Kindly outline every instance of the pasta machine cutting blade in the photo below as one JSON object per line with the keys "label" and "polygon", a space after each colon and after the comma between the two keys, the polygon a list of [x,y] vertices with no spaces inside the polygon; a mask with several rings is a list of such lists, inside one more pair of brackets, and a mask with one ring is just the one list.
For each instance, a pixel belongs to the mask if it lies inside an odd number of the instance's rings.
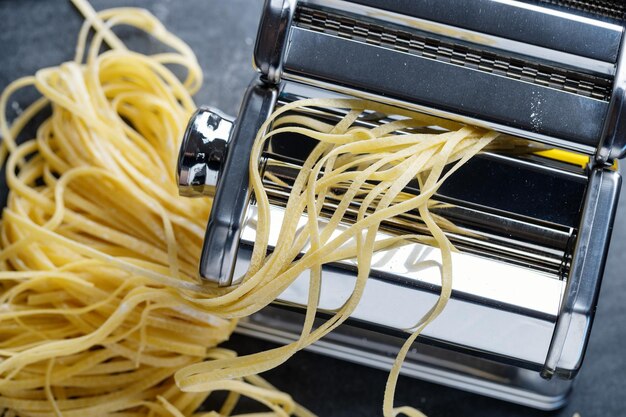
{"label": "pasta machine cutting blade", "polygon": [[[552,0],[266,0],[255,48],[254,62],[259,74],[248,87],[237,120],[209,108],[201,108],[193,117],[184,138],[179,161],[180,194],[215,196],[200,265],[201,278],[220,286],[236,285],[248,266],[255,237],[257,210],[248,186],[250,152],[257,132],[273,110],[302,97],[358,97],[499,131],[508,136],[531,141],[551,150],[532,154],[480,153],[447,181],[434,198],[447,206],[440,214],[470,233],[448,233],[459,252],[453,254],[454,280],[452,296],[444,313],[420,335],[421,346],[408,354],[403,374],[542,409],[553,409],[564,405],[583,358],[594,317],[621,181],[614,162],[626,154],[624,6],[620,0],[556,1]],[[414,268],[415,264],[436,265],[437,249],[417,242],[376,255],[363,298],[348,323],[309,348],[314,351],[379,368],[389,368],[409,328],[432,304],[440,287],[437,268]],[[308,138],[281,133],[271,139],[261,162],[271,206],[270,244],[276,244],[290,187],[314,143]],[[283,344],[297,339],[306,302],[307,276],[299,277],[272,305],[242,321],[237,331]],[[331,314],[345,302],[355,281],[355,261],[343,261],[324,266],[320,311]],[[419,217],[410,213],[384,222],[380,234],[387,237],[401,232],[424,233]],[[340,120],[341,109],[310,112],[321,120]],[[362,117],[355,123],[370,127],[380,122],[376,117]],[[418,193],[418,184],[409,184],[405,192]],[[332,198],[321,213],[333,211]],[[349,227],[349,218],[339,228]]]}

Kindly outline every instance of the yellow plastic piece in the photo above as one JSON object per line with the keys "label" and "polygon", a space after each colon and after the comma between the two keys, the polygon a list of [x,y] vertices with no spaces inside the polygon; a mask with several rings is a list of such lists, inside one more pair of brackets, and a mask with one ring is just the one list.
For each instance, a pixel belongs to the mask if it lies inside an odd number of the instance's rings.
{"label": "yellow plastic piece", "polygon": [[[584,168],[588,165],[589,161],[589,156],[569,151],[562,150],[558,149],[550,149],[547,150],[535,152],[536,155],[542,156],[547,158],[564,162],[571,164],[580,166]],[[617,170],[618,166],[617,161],[614,162],[611,169]]]}

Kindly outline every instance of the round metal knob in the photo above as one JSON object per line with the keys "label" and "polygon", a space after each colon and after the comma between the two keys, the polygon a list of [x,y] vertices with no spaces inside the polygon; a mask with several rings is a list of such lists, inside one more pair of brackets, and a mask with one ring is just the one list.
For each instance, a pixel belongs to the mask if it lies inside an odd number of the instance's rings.
{"label": "round metal knob", "polygon": [[180,195],[189,197],[214,196],[221,169],[226,157],[230,135],[234,123],[233,119],[217,109],[208,107],[201,107],[192,116],[186,129],[181,146],[178,161],[178,183]]}

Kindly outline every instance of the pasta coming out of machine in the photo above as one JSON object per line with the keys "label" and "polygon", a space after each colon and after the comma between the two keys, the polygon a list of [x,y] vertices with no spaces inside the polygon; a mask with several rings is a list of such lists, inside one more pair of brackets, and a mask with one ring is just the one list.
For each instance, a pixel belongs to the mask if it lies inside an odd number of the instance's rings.
{"label": "pasta coming out of machine", "polygon": [[[201,108],[190,122],[178,160],[180,193],[188,196],[209,195],[214,197],[200,267],[200,276],[222,287],[236,285],[247,270],[255,240],[257,208],[248,186],[250,153],[258,130],[273,111],[300,98],[357,97],[501,132],[506,141],[529,141],[534,152],[484,151],[468,162],[445,182],[433,199],[441,205],[431,210],[457,226],[446,235],[459,251],[453,253],[454,282],[451,299],[442,315],[421,333],[419,347],[411,350],[402,369],[403,374],[542,409],[554,409],[564,404],[583,359],[594,316],[621,181],[614,162],[626,153],[624,13],[622,1],[406,0],[266,0],[254,52],[254,62],[259,74],[248,88],[236,121],[213,108]],[[409,329],[437,299],[440,286],[437,248],[418,241],[376,253],[364,294],[349,322],[308,348],[313,351],[379,368],[389,368]],[[271,207],[270,247],[276,244],[292,184],[316,141],[293,133],[273,135],[259,161]],[[238,332],[283,344],[298,339],[309,283],[302,275],[272,305],[241,321]],[[356,261],[346,260],[324,266],[319,310],[330,314],[343,305],[355,283]],[[407,213],[384,222],[379,233],[385,236],[428,231],[417,214]],[[339,109],[309,109],[300,111],[321,121],[337,123],[346,113]],[[362,114],[355,124],[370,127],[389,121],[388,116],[371,112]],[[329,197],[320,215],[330,217],[335,206]],[[417,180],[403,191],[409,196],[419,192]],[[351,220],[348,214],[338,228],[347,228]],[[354,200],[351,211],[357,213],[359,201]]]}

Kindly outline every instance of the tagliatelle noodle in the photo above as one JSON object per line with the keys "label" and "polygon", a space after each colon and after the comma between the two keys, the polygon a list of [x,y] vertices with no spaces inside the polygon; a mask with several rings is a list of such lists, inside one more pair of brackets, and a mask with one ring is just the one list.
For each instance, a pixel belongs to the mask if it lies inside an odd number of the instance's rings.
{"label": "tagliatelle noodle", "polygon": [[[222,293],[198,283],[196,270],[211,200],[179,198],[174,169],[184,127],[196,107],[190,96],[201,86],[202,73],[191,50],[145,10],[126,8],[106,10],[96,14],[85,1],[74,2],[88,19],[79,36],[76,60],[15,81],[0,95],[1,160],[7,159],[8,200],[0,230],[0,414],[27,416],[83,416],[87,415],[148,416],[231,416],[240,396],[247,396],[267,407],[275,416],[311,416],[288,396],[254,375],[217,384],[214,389],[230,392],[218,411],[207,412],[196,411],[211,392],[183,393],[174,383],[173,374],[183,366],[203,360],[235,357],[235,353],[215,346],[229,337],[236,323],[188,302],[179,291],[183,289],[208,297]],[[147,32],[173,51],[147,56],[129,50],[110,30],[115,25],[128,25]],[[9,125],[5,115],[8,101],[16,91],[33,85],[42,96]],[[38,127],[36,137],[17,146],[16,139],[33,117],[49,105],[53,114]],[[169,67],[174,65],[187,73],[182,83]],[[113,49],[99,54],[104,39]],[[98,29],[89,40],[89,30],[92,25]]]}

